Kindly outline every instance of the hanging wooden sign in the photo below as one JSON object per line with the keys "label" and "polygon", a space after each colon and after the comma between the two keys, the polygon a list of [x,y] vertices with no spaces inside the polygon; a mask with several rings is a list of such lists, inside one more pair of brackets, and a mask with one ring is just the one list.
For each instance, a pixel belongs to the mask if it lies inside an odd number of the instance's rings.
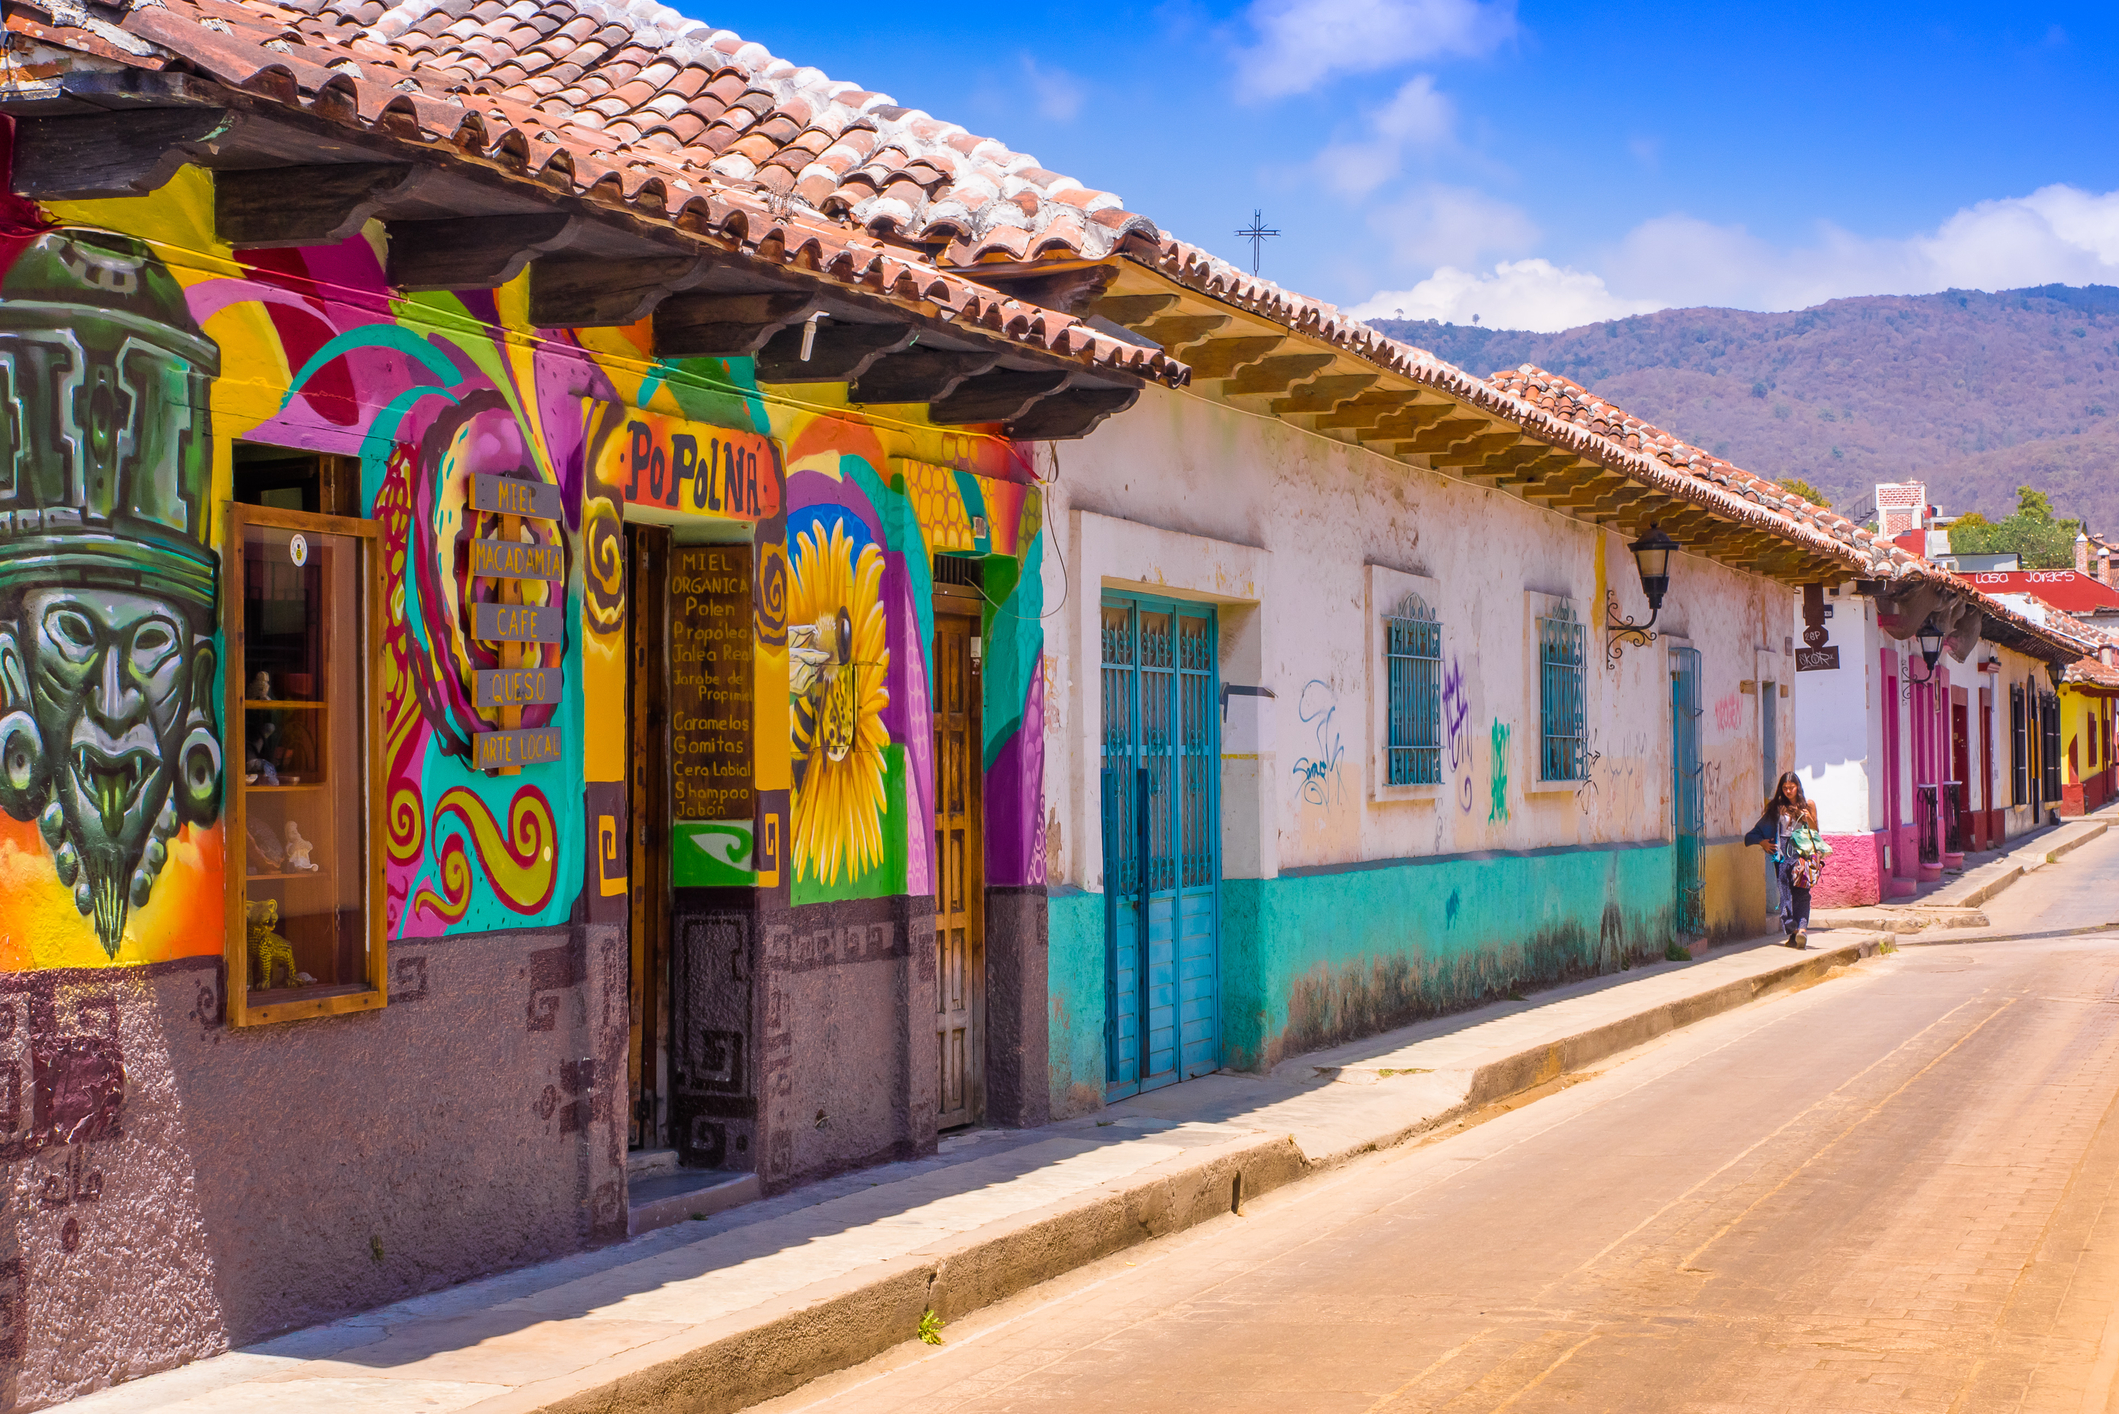
{"label": "hanging wooden sign", "polygon": [[557,729],[545,728],[486,732],[473,734],[476,768],[482,770],[509,770],[558,760],[561,753],[561,737]]}
{"label": "hanging wooden sign", "polygon": [[471,508],[478,512],[556,521],[561,518],[561,501],[559,489],[555,485],[473,472],[471,480]]}
{"label": "hanging wooden sign", "polygon": [[[475,527],[487,532],[469,543],[468,578],[489,581],[492,598],[472,602],[472,638],[497,647],[498,668],[472,670],[473,698],[479,709],[497,714],[499,730],[473,733],[473,764],[477,769],[505,774],[559,759],[563,743],[556,727],[523,728],[524,709],[558,703],[563,685],[559,667],[544,663],[542,645],[566,642],[564,595],[554,588],[534,592],[551,603],[524,603],[529,584],[559,585],[565,578],[564,548],[555,541],[564,509],[559,487],[538,481],[473,472],[467,500],[474,515],[498,518]],[[525,525],[525,521],[550,522],[544,526]]]}
{"label": "hanging wooden sign", "polygon": [[702,519],[754,522],[770,518],[781,510],[783,475],[778,447],[768,436],[631,409],[590,402],[588,412],[592,427],[590,454],[601,481],[620,489],[628,508],[666,511],[663,524]]}
{"label": "hanging wooden sign", "polygon": [[562,681],[559,669],[538,667],[479,670],[475,671],[475,702],[481,708],[501,708],[551,704],[560,701]]}
{"label": "hanging wooden sign", "polygon": [[475,577],[522,579],[557,582],[564,578],[563,552],[560,546],[497,540],[480,539],[471,541],[469,573]]}
{"label": "hanging wooden sign", "polygon": [[564,643],[563,611],[559,605],[542,606],[502,603],[478,602],[473,604],[473,637],[480,641],[494,643]]}
{"label": "hanging wooden sign", "polygon": [[1836,645],[1822,648],[1806,648],[1795,650],[1797,672],[1828,670],[1835,670],[1840,667],[1839,649]]}

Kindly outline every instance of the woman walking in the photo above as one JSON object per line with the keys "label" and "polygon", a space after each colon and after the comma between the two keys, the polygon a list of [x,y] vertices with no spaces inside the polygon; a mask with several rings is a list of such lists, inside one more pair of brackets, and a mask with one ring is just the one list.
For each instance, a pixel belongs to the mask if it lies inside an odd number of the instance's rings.
{"label": "woman walking", "polygon": [[1805,797],[1799,777],[1793,771],[1782,774],[1772,795],[1767,800],[1760,820],[1745,839],[1770,851],[1781,891],[1780,922],[1787,946],[1806,950],[1812,885],[1822,864],[1815,805]]}

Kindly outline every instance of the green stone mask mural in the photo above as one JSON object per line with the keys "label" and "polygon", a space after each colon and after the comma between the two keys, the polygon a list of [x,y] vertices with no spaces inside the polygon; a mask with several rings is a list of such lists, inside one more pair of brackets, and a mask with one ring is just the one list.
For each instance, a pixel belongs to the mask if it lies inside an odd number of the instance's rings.
{"label": "green stone mask mural", "polygon": [[208,392],[219,354],[194,323],[177,282],[144,243],[119,235],[73,230],[46,233],[20,254],[0,284],[0,414],[9,436],[0,454],[0,809],[19,820],[36,820],[57,874],[108,956],[117,956],[130,908],[146,905],[180,825],[212,823],[219,810],[222,757],[213,705],[217,660],[212,641],[217,564],[206,543],[210,466]]}

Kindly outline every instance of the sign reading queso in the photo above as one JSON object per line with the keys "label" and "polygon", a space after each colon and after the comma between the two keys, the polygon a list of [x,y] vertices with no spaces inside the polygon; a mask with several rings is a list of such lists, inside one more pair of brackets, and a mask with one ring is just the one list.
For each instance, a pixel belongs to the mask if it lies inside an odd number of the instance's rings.
{"label": "sign reading queso", "polygon": [[[631,518],[674,523],[701,518],[755,523],[778,514],[782,503],[783,470],[778,447],[769,437],[647,412],[617,404],[590,400],[585,404],[590,459],[603,483],[620,489]],[[658,510],[665,514],[641,516],[637,512]]]}

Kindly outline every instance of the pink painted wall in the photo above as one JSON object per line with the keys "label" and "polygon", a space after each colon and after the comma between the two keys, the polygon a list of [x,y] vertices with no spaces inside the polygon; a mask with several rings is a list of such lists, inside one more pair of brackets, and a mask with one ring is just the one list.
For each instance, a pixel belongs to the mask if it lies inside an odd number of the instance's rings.
{"label": "pink painted wall", "polygon": [[1812,894],[1813,908],[1840,908],[1873,905],[1883,901],[1883,882],[1886,874],[1885,853],[1886,834],[1882,831],[1843,835],[1829,834],[1824,837],[1833,850],[1822,875]]}

